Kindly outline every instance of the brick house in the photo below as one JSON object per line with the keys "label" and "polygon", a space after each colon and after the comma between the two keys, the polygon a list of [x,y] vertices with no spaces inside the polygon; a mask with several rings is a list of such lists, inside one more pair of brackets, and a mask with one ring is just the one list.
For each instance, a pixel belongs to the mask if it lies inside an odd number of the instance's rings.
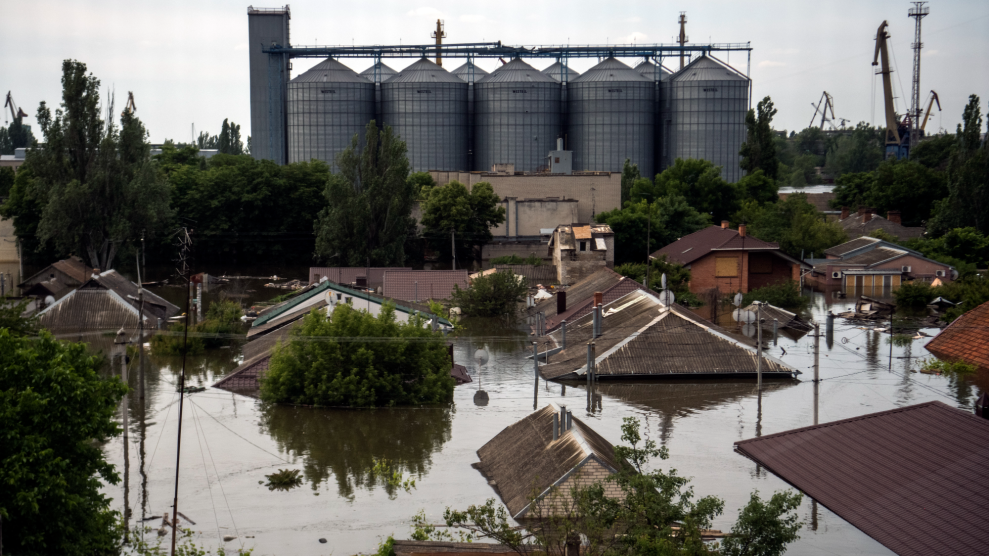
{"label": "brick house", "polygon": [[989,369],[989,342],[986,337],[985,331],[989,328],[989,302],[986,302],[960,316],[925,345],[926,349],[940,359],[951,361],[962,361],[974,365],[984,371]]}
{"label": "brick house", "polygon": [[575,223],[557,226],[549,241],[548,246],[557,270],[557,278],[560,284],[567,285],[574,284],[603,268],[614,268],[614,233],[607,224],[585,224]]}
{"label": "brick house", "polygon": [[955,279],[956,271],[952,266],[926,258],[920,252],[876,238],[867,236],[857,238],[824,251],[826,258],[814,260],[813,271],[808,281],[822,287],[845,287],[858,289],[879,287],[884,288],[899,287],[903,281],[916,280],[927,282],[932,282],[936,279],[946,282]]}
{"label": "brick house", "polygon": [[860,206],[856,214],[850,214],[849,208],[842,206],[838,222],[848,235],[848,237],[853,239],[869,235],[876,230],[881,230],[890,234],[900,240],[904,240],[922,237],[925,232],[924,227],[910,227],[902,225],[901,212],[894,210],[888,211],[886,219],[875,213],[875,209]]}
{"label": "brick house", "polygon": [[690,291],[696,294],[715,289],[722,293],[747,292],[753,289],[789,280],[799,281],[802,270],[810,270],[811,266],[781,251],[777,243],[768,242],[746,235],[746,226],[741,224],[737,230],[729,228],[726,220],[719,226],[712,226],[683,237],[653,253],[651,259],[659,258],[665,255],[668,261],[683,265],[691,271]]}

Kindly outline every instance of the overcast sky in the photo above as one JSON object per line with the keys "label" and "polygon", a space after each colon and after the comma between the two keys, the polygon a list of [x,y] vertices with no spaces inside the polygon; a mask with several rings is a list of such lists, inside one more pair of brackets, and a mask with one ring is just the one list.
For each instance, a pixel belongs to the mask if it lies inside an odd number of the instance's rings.
{"label": "overcast sky", "polygon": [[[906,16],[910,2],[869,0],[812,2],[789,0],[684,2],[630,1],[517,1],[340,2],[303,0],[291,2],[291,40],[295,44],[428,44],[437,17],[445,20],[448,42],[495,41],[511,44],[671,43],[676,32],[679,11],[687,11],[689,42],[751,42],[754,99],[771,96],[779,111],[774,124],[778,130],[806,128],[823,90],[833,94],[836,115],[852,121],[882,122],[881,86],[871,65],[876,28],[888,19],[895,62],[893,78],[898,112],[909,108],[914,22]],[[33,119],[39,102],[59,103],[61,60],[71,58],[85,62],[106,88],[116,90],[118,112],[124,105],[128,91],[134,91],[139,116],[146,124],[153,143],[166,139],[189,140],[192,126],[216,134],[224,117],[242,124],[245,138],[250,128],[246,2],[225,0],[116,0],[78,1],[27,0],[5,2],[0,17],[0,94],[12,91],[16,101]],[[922,100],[931,89],[938,91],[944,111],[933,118],[927,129],[955,129],[969,94],[979,94],[985,115],[989,94],[989,3],[984,0],[933,1],[923,25]],[[731,55],[730,64],[745,73],[747,60],[742,52]],[[371,60],[347,59],[342,61],[359,72],[371,65]],[[295,60],[293,77],[315,64],[317,60]],[[398,59],[385,62],[399,70],[414,60]],[[580,72],[596,61],[585,59],[571,63]],[[497,60],[481,60],[478,65],[490,71],[500,64]],[[551,60],[528,60],[540,70]],[[450,70],[463,62],[449,59],[444,65]]]}

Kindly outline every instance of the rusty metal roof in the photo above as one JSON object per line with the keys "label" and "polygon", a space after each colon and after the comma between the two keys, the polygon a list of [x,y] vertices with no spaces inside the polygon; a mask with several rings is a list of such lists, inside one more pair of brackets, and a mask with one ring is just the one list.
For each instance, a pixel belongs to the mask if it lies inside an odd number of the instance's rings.
{"label": "rusty metal roof", "polygon": [[939,358],[953,361],[960,360],[983,369],[989,369],[989,318],[989,301],[963,314],[956,319],[925,345],[926,349]]}
{"label": "rusty metal roof", "polygon": [[[602,379],[614,378],[708,376],[756,376],[758,362],[755,348],[733,338],[714,325],[702,321],[684,309],[663,306],[656,297],[638,289],[609,304],[604,304],[602,334],[595,339],[597,376]],[[591,339],[593,313],[589,313],[567,325],[567,348],[550,357],[550,362],[540,367],[540,374],[547,379],[576,378],[586,372],[587,344]],[[762,363],[763,376],[795,376],[799,371],[764,353]],[[558,331],[551,334],[558,346],[561,339]]]}
{"label": "rusty metal roof", "polygon": [[462,289],[468,288],[468,274],[466,270],[401,270],[389,269],[384,274],[383,296],[406,301],[445,300],[451,298],[455,284]]}
{"label": "rusty metal roof", "polygon": [[614,472],[619,468],[614,458],[614,446],[577,418],[572,418],[572,428],[564,432],[557,440],[553,440],[553,415],[561,410],[552,403],[506,428],[477,451],[481,461],[474,466],[479,469],[499,495],[513,517],[517,519],[525,513],[530,502],[530,496],[533,492],[544,493],[550,488],[560,483],[582,467],[588,460],[594,459]]}
{"label": "rusty metal roof", "polygon": [[989,538],[986,516],[986,490],[989,483],[989,421],[939,402],[925,403],[737,442],[736,450],[764,466],[891,550],[903,556],[939,555],[943,556],[985,553]]}

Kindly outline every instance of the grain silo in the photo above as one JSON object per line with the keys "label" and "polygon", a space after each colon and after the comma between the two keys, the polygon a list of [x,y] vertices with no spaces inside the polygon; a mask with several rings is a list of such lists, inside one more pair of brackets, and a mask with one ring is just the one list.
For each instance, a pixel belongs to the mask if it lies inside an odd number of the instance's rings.
{"label": "grain silo", "polygon": [[382,120],[407,144],[409,161],[412,171],[464,171],[468,169],[467,83],[423,57],[382,84]]}
{"label": "grain silo", "polygon": [[566,70],[562,63],[558,61],[540,72],[549,76],[560,83],[565,75],[568,82],[580,76],[580,73],[566,66]]}
{"label": "grain silo", "polygon": [[463,64],[450,72],[468,84],[468,102],[467,106],[468,112],[468,155],[467,168],[472,168],[474,165],[474,159],[476,151],[474,140],[475,96],[474,88],[476,81],[490,74],[469,60]]}
{"label": "grain silo", "polygon": [[474,83],[490,73],[477,66],[473,62],[469,61],[450,72],[468,84]]}
{"label": "grain silo", "polygon": [[335,168],[336,155],[347,148],[356,133],[362,138],[367,124],[374,116],[374,85],[370,82],[336,60],[326,59],[304,73],[291,80],[288,86],[287,119],[288,150],[289,162],[301,162],[316,159],[326,162]]}
{"label": "grain silo", "polygon": [[372,82],[380,83],[385,81],[398,73],[394,69],[379,61],[358,74]]}
{"label": "grain silo", "polygon": [[506,163],[514,164],[516,171],[535,172],[545,165],[548,152],[555,149],[555,141],[561,134],[560,114],[561,110],[560,84],[519,58],[515,58],[480,80],[475,84],[475,121],[474,134],[476,147],[474,170],[490,170],[494,164]]}
{"label": "grain silo", "polygon": [[708,160],[722,167],[722,177],[729,182],[737,182],[741,175],[739,150],[746,137],[745,119],[749,104],[749,79],[729,66],[709,56],[700,56],[671,77],[669,83],[670,111],[662,125],[670,128],[669,165],[677,158],[691,158]]}
{"label": "grain silo", "polygon": [[568,84],[569,146],[573,153],[573,166],[575,171],[600,171],[621,172],[625,158],[638,165],[641,176],[652,176],[654,169],[654,144],[655,88],[654,83],[615,58],[607,58]]}
{"label": "grain silo", "polygon": [[[671,74],[667,69],[648,60],[644,60],[633,68],[641,75],[654,83],[654,150],[654,159],[657,165],[654,170],[659,173],[664,167],[662,163],[662,156],[665,140],[662,134],[661,116],[665,83],[669,78]],[[653,179],[652,175],[641,174],[645,177]]]}

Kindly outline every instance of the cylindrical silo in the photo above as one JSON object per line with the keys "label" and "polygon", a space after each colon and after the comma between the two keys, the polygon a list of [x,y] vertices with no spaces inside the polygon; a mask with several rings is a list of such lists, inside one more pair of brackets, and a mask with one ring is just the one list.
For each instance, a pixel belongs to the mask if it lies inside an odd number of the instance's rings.
{"label": "cylindrical silo", "polygon": [[563,129],[564,147],[565,150],[570,150],[570,139],[568,131],[569,125],[569,116],[567,112],[567,84],[572,80],[580,76],[580,73],[558,61],[540,72],[549,76],[558,82],[561,82],[560,93],[562,111],[561,112],[561,128]]}
{"label": "cylindrical silo", "polygon": [[[662,157],[664,141],[662,134],[662,121],[663,83],[668,79],[671,74],[667,69],[648,60],[646,60],[636,65],[634,69],[641,75],[654,83],[654,150],[654,159],[656,163],[655,171],[658,173],[665,167],[662,163]],[[653,179],[652,175],[641,174],[645,177]]]}
{"label": "cylindrical silo", "polygon": [[380,125],[382,118],[381,93],[381,84],[398,73],[392,68],[380,61],[378,61],[370,67],[359,74],[375,84],[375,120]]}
{"label": "cylindrical silo", "polygon": [[467,136],[468,140],[468,168],[474,168],[474,158],[476,154],[476,148],[474,142],[474,124],[475,96],[474,89],[476,81],[490,74],[481,68],[476,66],[472,61],[469,60],[462,65],[450,72],[468,84],[468,101],[467,105],[468,115],[468,132]]}
{"label": "cylindrical silo", "polygon": [[568,66],[564,70],[564,65],[558,61],[540,72],[549,76],[559,82],[563,80],[562,78],[566,76],[568,82],[580,76],[580,73]]}
{"label": "cylindrical silo", "polygon": [[517,57],[475,83],[475,120],[474,135],[476,148],[474,170],[490,170],[494,164],[506,163],[514,164],[516,171],[534,172],[545,166],[549,151],[554,150],[557,137],[561,135],[560,113],[561,109],[560,84]]}
{"label": "cylindrical silo", "polygon": [[466,83],[471,84],[486,76],[490,73],[477,66],[472,62],[469,61],[451,71],[452,74],[458,77]]}
{"label": "cylindrical silo", "polygon": [[671,102],[669,121],[671,130],[670,165],[677,158],[691,158],[708,160],[722,167],[722,177],[729,182],[737,182],[741,175],[739,150],[746,137],[745,119],[748,108],[750,80],[744,75],[710,56],[701,56],[672,76],[669,82],[669,94]]}
{"label": "cylindrical silo", "polygon": [[382,84],[382,119],[407,145],[411,171],[468,171],[467,83],[423,57]]}
{"label": "cylindrical silo", "polygon": [[614,58],[608,58],[573,80],[568,86],[569,128],[570,147],[573,152],[573,166],[575,171],[600,171],[621,172],[625,158],[638,165],[641,176],[652,176],[654,169],[654,131],[655,89],[653,83],[628,66]]}
{"label": "cylindrical silo", "polygon": [[328,163],[335,170],[335,160],[337,155],[350,145],[353,135],[358,134],[362,139],[367,123],[374,118],[374,85],[336,60],[326,59],[304,73],[291,80],[288,86],[287,114],[289,163],[317,159]]}

